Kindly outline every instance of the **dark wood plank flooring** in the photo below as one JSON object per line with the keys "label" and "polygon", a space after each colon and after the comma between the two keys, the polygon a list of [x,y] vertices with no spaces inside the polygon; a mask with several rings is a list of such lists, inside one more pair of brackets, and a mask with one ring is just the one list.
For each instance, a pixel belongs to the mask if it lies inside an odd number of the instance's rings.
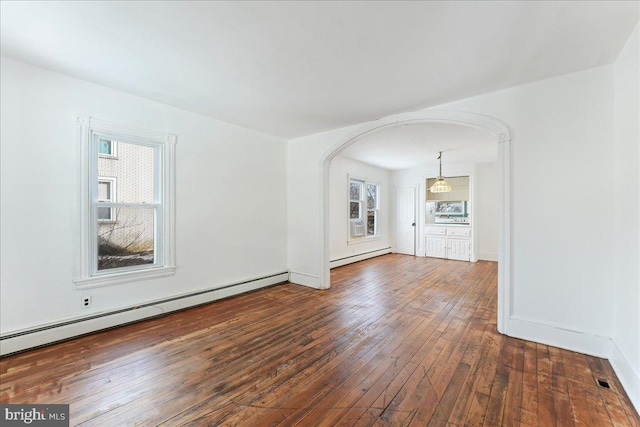
{"label": "dark wood plank flooring", "polygon": [[[496,331],[496,263],[486,262],[471,263],[396,255],[389,255],[332,270],[332,289],[320,292],[292,284],[280,285],[180,312],[0,359],[0,402],[5,403],[70,403],[72,425],[119,426],[141,425],[336,426],[640,426],[640,421],[607,360],[498,335]],[[606,379],[612,388],[598,387],[596,379]]]}

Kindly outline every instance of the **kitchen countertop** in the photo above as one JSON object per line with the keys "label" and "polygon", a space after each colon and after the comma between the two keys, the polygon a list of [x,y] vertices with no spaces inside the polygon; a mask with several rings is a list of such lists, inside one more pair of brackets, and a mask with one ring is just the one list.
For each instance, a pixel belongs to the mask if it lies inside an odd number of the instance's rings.
{"label": "kitchen countertop", "polygon": [[470,227],[470,224],[468,223],[455,223],[445,224],[441,223],[435,224],[437,223],[433,223],[431,224],[425,224],[425,226],[429,226],[448,227]]}

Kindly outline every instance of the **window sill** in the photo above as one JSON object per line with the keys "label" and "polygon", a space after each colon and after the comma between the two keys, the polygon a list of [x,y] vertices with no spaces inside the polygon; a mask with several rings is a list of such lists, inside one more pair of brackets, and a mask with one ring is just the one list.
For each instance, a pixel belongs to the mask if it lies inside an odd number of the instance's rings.
{"label": "window sill", "polygon": [[96,288],[114,285],[132,282],[146,280],[171,276],[175,274],[176,269],[175,265],[170,267],[158,267],[149,269],[109,274],[85,278],[81,278],[73,280],[78,290],[87,289]]}
{"label": "window sill", "polygon": [[378,240],[382,240],[380,235],[375,235],[373,236],[368,237],[356,238],[348,239],[347,244],[350,245],[356,244],[365,243]]}

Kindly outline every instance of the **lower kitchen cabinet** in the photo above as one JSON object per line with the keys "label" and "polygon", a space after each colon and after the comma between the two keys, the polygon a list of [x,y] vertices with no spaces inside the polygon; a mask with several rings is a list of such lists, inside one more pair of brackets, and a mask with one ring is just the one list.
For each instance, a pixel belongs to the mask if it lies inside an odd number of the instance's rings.
{"label": "lower kitchen cabinet", "polygon": [[454,260],[470,261],[470,239],[452,238],[447,238],[447,254],[446,258]]}
{"label": "lower kitchen cabinet", "polygon": [[447,241],[446,237],[440,237],[426,236],[426,256],[433,257],[442,258],[446,258],[446,241]]}
{"label": "lower kitchen cabinet", "polygon": [[426,229],[426,237],[425,241],[426,247],[426,256],[456,260],[470,261],[471,255],[471,227],[452,227],[428,226]]}

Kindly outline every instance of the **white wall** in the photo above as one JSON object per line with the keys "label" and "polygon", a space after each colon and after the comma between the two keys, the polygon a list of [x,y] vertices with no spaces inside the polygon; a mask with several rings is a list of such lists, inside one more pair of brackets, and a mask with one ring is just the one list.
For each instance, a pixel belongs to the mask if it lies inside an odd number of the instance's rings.
{"label": "white wall", "polygon": [[615,132],[614,147],[615,151],[613,180],[614,196],[614,256],[615,261],[613,314],[614,320],[614,329],[613,338],[616,348],[612,362],[619,376],[636,407],[640,410],[640,172],[640,107],[639,63],[640,37],[637,26],[615,64]]}
{"label": "white wall", "polygon": [[476,194],[475,201],[473,208],[474,218],[474,229],[476,252],[476,256],[481,260],[498,261],[498,237],[499,231],[498,224],[500,215],[499,194],[498,165],[494,162],[492,163],[479,163],[475,164],[474,185]]}
{"label": "white wall", "polygon": [[[612,336],[613,319],[610,313],[602,308],[613,305],[611,278],[613,273],[613,192],[605,177],[613,172],[613,154],[611,144],[613,132],[613,68],[609,66],[589,70],[476,97],[445,105],[437,108],[488,115],[504,122],[512,129],[512,197],[511,201],[512,243],[512,324],[520,327],[518,334],[582,350],[590,346],[585,341]],[[357,127],[351,127],[288,141],[289,182],[297,187],[289,189],[289,265],[312,277],[320,277],[318,248],[321,232],[318,221],[304,221],[304,231],[299,216],[293,214],[303,209],[318,213],[321,195],[301,194],[296,188],[317,186],[320,181],[320,163],[329,149]],[[571,335],[575,342],[569,343],[562,334],[566,330],[580,333]],[[555,191],[557,183],[561,183],[563,191]],[[536,330],[523,331],[524,325],[530,326]],[[602,355],[600,348],[591,350]]]}
{"label": "white wall", "polygon": [[[1,255],[1,291],[0,322],[3,334],[68,318],[140,304],[157,299],[286,271],[286,142],[282,140],[124,93],[38,68],[3,57],[1,63]],[[100,119],[177,135],[177,235],[177,274],[171,277],[76,292],[73,281],[75,260],[73,239],[78,229],[73,217],[78,209],[76,187],[79,176],[75,116],[86,114]],[[93,297],[91,309],[81,309],[80,298],[88,293]]]}
{"label": "white wall", "polygon": [[324,196],[321,190],[321,176],[320,172],[325,154],[331,144],[348,134],[351,128],[343,128],[306,137],[289,140],[287,146],[287,243],[287,259],[292,281],[297,283],[320,288],[320,277],[321,273],[318,268],[321,257],[319,243],[321,236],[321,231],[318,225],[320,218],[319,200]]}
{"label": "white wall", "polygon": [[[390,236],[390,215],[389,206],[393,196],[390,186],[390,171],[373,166],[338,155],[331,163],[330,176],[330,260],[336,260],[391,247]],[[349,231],[348,216],[349,210],[348,201],[349,197],[348,188],[349,183],[348,175],[380,184],[379,238],[373,239],[362,238],[354,241],[350,244],[348,243]]]}
{"label": "white wall", "polygon": [[[512,317],[528,324],[510,323],[520,326],[540,325],[540,338],[544,338],[544,326],[549,326],[548,333],[554,333],[559,328],[582,333],[592,337],[612,336],[612,316],[601,308],[612,305],[611,276],[613,272],[612,239],[613,228],[612,191],[608,181],[601,176],[613,171],[613,154],[610,143],[613,132],[613,76],[611,67],[601,67],[448,104],[442,108],[488,115],[502,120],[513,130],[512,135]],[[561,190],[555,190],[561,182]]]}

